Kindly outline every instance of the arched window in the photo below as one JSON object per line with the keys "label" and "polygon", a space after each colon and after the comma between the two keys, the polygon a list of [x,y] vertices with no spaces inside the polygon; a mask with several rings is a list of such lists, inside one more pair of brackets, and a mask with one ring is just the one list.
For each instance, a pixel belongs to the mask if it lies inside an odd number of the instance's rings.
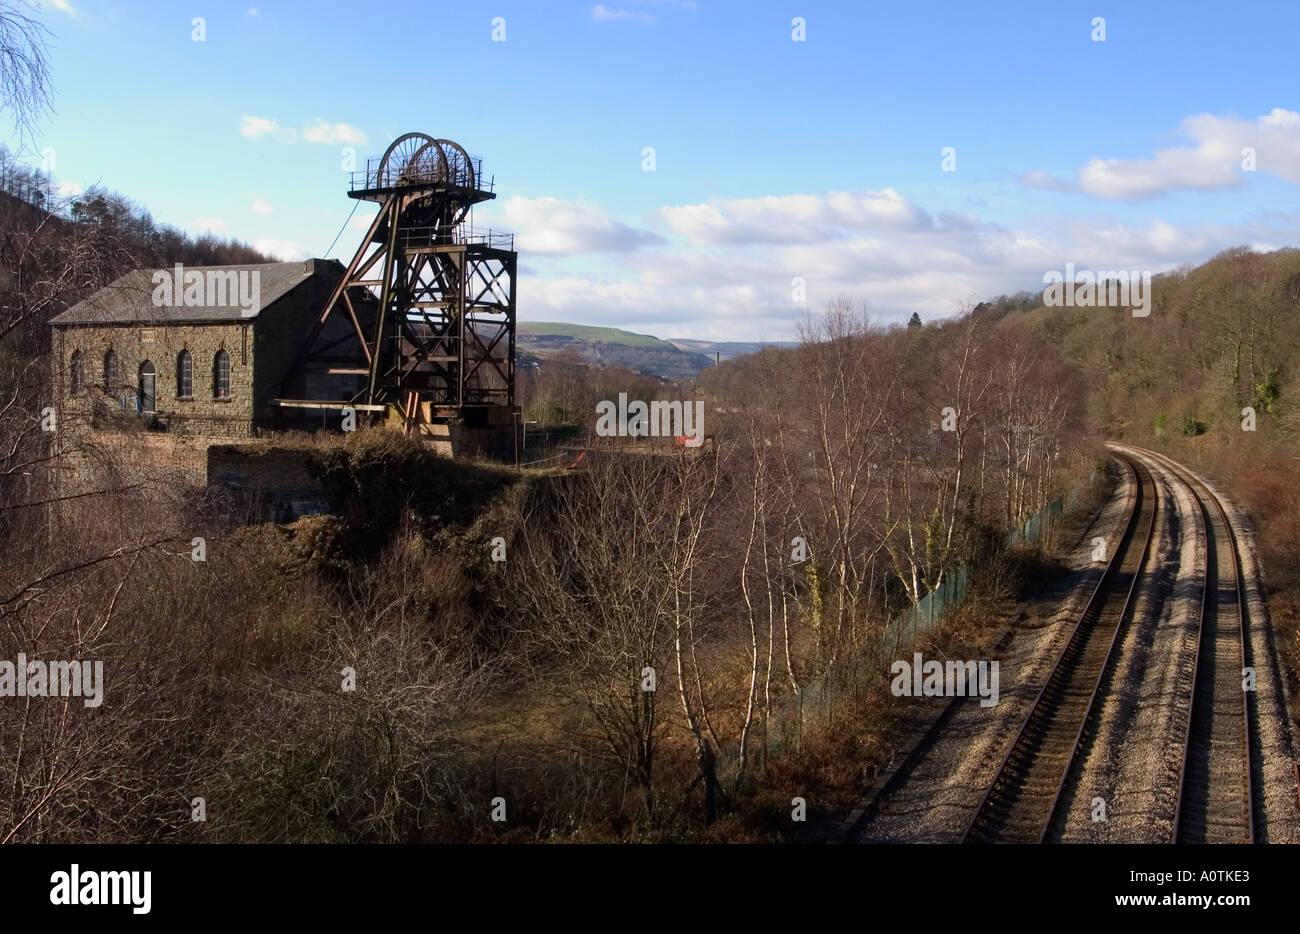
{"label": "arched window", "polygon": [[217,399],[230,399],[230,359],[228,353],[223,350],[219,350],[214,358],[213,381],[213,397]]}
{"label": "arched window", "polygon": [[189,350],[182,350],[177,357],[176,372],[177,396],[181,398],[190,398],[193,393],[193,360]]}
{"label": "arched window", "polygon": [[82,353],[78,350],[74,350],[71,357],[70,380],[70,391],[73,396],[78,396],[83,393],[85,384],[84,377],[84,363]]}
{"label": "arched window", "polygon": [[156,375],[155,368],[151,361],[147,360],[140,365],[139,372],[137,398],[137,411],[144,413],[154,413],[156,405]]}
{"label": "arched window", "polygon": [[110,396],[116,396],[119,384],[118,365],[117,356],[111,348],[105,352],[103,359],[103,391]]}

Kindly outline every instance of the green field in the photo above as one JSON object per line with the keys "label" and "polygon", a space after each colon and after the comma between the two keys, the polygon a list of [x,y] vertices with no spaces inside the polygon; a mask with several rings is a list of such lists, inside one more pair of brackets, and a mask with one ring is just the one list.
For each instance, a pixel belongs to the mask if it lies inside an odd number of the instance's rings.
{"label": "green field", "polygon": [[527,322],[519,321],[516,332],[533,336],[552,335],[568,337],[576,339],[636,347],[675,351],[674,346],[651,335],[638,334],[615,328],[548,322]]}

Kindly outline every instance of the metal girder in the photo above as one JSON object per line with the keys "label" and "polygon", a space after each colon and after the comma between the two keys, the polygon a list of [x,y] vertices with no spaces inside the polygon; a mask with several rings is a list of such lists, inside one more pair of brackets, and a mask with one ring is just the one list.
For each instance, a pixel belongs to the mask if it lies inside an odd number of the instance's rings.
{"label": "metal girder", "polygon": [[295,394],[397,408],[411,420],[426,402],[428,411],[488,405],[514,405],[515,310],[517,255],[503,236],[471,232],[464,223],[471,207],[496,195],[483,187],[481,165],[456,144],[421,134],[408,134],[397,140],[349,194],[380,206],[357,251],[311,327],[281,390],[286,399]]}

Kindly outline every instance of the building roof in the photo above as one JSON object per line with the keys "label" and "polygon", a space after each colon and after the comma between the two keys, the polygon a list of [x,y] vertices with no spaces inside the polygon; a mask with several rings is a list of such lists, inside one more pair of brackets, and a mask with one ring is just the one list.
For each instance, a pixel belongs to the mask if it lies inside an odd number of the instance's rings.
{"label": "building roof", "polygon": [[[147,324],[158,325],[249,321],[327,266],[343,268],[337,261],[308,259],[304,262],[182,267],[179,283],[176,268],[134,270],[51,319],[51,325],[102,324]],[[196,286],[192,273],[202,273],[201,289]],[[185,289],[185,279],[190,280],[190,290]]]}

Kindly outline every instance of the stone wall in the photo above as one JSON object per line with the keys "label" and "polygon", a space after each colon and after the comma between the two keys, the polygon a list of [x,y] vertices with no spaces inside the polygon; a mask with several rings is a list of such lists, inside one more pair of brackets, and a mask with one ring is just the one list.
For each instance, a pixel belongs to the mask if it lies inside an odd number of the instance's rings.
{"label": "stone wall", "polygon": [[328,512],[328,503],[320,483],[308,470],[310,451],[278,447],[269,441],[237,445],[213,444],[206,449],[206,477],[211,489],[243,497],[251,512],[269,521],[288,523],[304,515]]}
{"label": "stone wall", "polygon": [[465,458],[481,457],[495,460],[508,464],[513,464],[518,454],[516,447],[517,439],[515,425],[507,424],[472,427],[456,424],[434,424],[420,426],[420,433],[424,441],[430,445],[434,451],[445,456]]}
{"label": "stone wall", "polygon": [[75,495],[96,491],[132,488],[151,496],[181,496],[202,492],[207,484],[206,443],[196,443],[192,438],[164,433],[138,431],[130,433],[83,432],[61,440],[66,453],[56,461],[57,481],[61,495]]}
{"label": "stone wall", "polygon": [[138,431],[131,433],[83,432],[74,439],[64,439],[66,452],[53,463],[60,495],[73,496],[95,492],[115,492],[143,496],[158,503],[179,502],[206,494],[222,498],[243,521],[289,522],[301,516],[327,512],[329,506],[320,483],[308,471],[311,450],[281,448],[272,440],[254,440],[233,444],[164,433]]}
{"label": "stone wall", "polygon": [[[186,324],[144,327],[136,325],[68,325],[55,328],[53,350],[59,365],[53,369],[60,422],[75,423],[88,420],[97,428],[111,428],[116,420],[135,419],[139,369],[147,359],[155,368],[155,418],[171,432],[224,438],[250,435],[253,412],[253,324],[249,323]],[[225,399],[214,398],[214,361],[219,350],[225,350],[230,358],[230,397]],[[178,396],[178,354],[188,349],[193,361],[192,394],[186,398]],[[103,359],[110,348],[117,356],[117,391],[105,392]],[[78,350],[83,357],[84,387],[80,395],[72,395],[73,354]]]}

